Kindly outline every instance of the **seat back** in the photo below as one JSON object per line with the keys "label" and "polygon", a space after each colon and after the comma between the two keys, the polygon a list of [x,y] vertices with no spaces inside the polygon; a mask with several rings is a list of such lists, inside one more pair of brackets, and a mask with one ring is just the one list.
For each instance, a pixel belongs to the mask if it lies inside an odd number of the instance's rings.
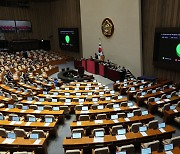
{"label": "seat back", "polygon": [[176,91],[172,91],[174,92],[171,92],[171,97],[176,96]]}
{"label": "seat back", "polygon": [[126,116],[126,114],[124,113],[117,113],[119,119],[120,118],[125,118]]}
{"label": "seat back", "polygon": [[86,121],[90,119],[89,115],[80,115],[79,117],[79,121]]}
{"label": "seat back", "polygon": [[155,102],[155,97],[149,97],[148,99],[148,103],[151,102]]}
{"label": "seat back", "polygon": [[139,131],[139,127],[142,126],[142,123],[133,123],[130,128],[130,132],[131,131],[135,133],[137,133]]}
{"label": "seat back", "polygon": [[112,132],[111,133],[113,136],[118,134],[117,133],[118,130],[123,128],[123,126],[121,125],[117,125],[112,127]]}
{"label": "seat back", "polygon": [[94,154],[109,154],[109,148],[107,147],[101,147],[103,148],[98,148],[94,149]]}
{"label": "seat back", "polygon": [[164,113],[165,110],[169,110],[170,109],[170,105],[172,104],[169,103],[167,104],[165,104],[162,109]]}
{"label": "seat back", "polygon": [[65,154],[81,154],[81,151],[79,149],[76,149],[72,150],[66,150]]}
{"label": "seat back", "polygon": [[37,105],[29,105],[29,109],[37,110]]}
{"label": "seat back", "polygon": [[127,107],[128,106],[127,102],[123,102],[119,105],[122,107]]}
{"label": "seat back", "polygon": [[99,105],[96,104],[94,104],[90,107],[94,110],[97,110],[97,106]]}
{"label": "seat back", "polygon": [[157,139],[156,141],[148,142],[149,143],[144,143],[144,144],[147,148],[150,147],[151,149],[151,151],[158,151],[159,147],[159,141]]}
{"label": "seat back", "polygon": [[107,115],[105,114],[97,114],[97,120],[100,120],[107,119]]}
{"label": "seat back", "polygon": [[27,135],[24,129],[15,128],[14,131],[16,135],[16,137],[27,137]]}
{"label": "seat back", "polygon": [[8,137],[7,136],[7,133],[5,129],[4,128],[0,128],[0,136],[4,138]]}
{"label": "seat back", "polygon": [[157,129],[158,127],[158,120],[153,120],[149,122],[148,125],[148,129]]}
{"label": "seat back", "polygon": [[134,145],[130,144],[131,145],[126,145],[119,147],[118,146],[118,151],[121,151],[119,152],[124,151],[127,153],[125,154],[133,154],[135,150]]}
{"label": "seat back", "polygon": [[141,116],[141,109],[136,109],[138,110],[133,110],[134,115],[137,116]]}
{"label": "seat back", "polygon": [[112,109],[113,108],[113,104],[115,103],[108,103],[106,106],[107,108]]}
{"label": "seat back", "polygon": [[172,142],[174,147],[179,147],[180,145],[180,136],[176,136],[176,137],[171,138],[171,142]]}
{"label": "seat back", "polygon": [[166,94],[162,94],[164,95],[161,95],[161,99],[165,99],[166,98]]}
{"label": "seat back", "polygon": [[83,105],[76,105],[75,108],[75,110],[80,111],[82,110]]}

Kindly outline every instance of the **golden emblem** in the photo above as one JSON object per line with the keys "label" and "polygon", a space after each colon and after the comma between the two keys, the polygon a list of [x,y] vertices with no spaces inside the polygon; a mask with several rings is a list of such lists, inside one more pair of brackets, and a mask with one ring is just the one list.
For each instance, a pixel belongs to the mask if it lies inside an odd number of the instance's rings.
{"label": "golden emblem", "polygon": [[105,18],[102,23],[101,30],[102,28],[102,33],[107,37],[111,37],[114,31],[114,25],[111,19],[107,18]]}

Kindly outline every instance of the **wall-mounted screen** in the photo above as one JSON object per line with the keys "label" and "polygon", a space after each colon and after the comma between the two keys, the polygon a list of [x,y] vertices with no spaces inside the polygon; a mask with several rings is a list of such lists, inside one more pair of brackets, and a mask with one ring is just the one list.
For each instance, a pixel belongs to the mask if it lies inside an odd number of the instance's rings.
{"label": "wall-mounted screen", "polygon": [[176,70],[180,70],[180,28],[157,28],[155,33],[154,46],[153,63],[154,65],[158,67],[162,67],[168,69]]}
{"label": "wall-mounted screen", "polygon": [[32,26],[30,21],[15,21],[16,25],[16,31],[19,32],[32,32]]}
{"label": "wall-mounted screen", "polygon": [[13,20],[0,20],[0,32],[15,32],[16,30],[15,25],[15,21]]}
{"label": "wall-mounted screen", "polygon": [[59,45],[62,50],[71,51],[79,52],[79,41],[78,28],[60,28],[58,29],[59,39]]}

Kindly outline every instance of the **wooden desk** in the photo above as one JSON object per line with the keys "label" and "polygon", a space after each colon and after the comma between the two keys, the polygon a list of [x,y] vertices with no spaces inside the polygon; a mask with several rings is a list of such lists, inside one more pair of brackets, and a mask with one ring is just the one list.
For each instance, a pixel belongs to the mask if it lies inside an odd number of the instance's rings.
{"label": "wooden desk", "polygon": [[[180,152],[180,148],[178,147],[174,147],[174,149],[170,151],[174,154],[179,154]],[[166,154],[166,152],[164,151],[161,152],[155,151],[151,153],[154,154]]]}
{"label": "wooden desk", "polygon": [[136,133],[130,132],[125,133],[126,139],[118,140],[117,141],[116,136],[109,135],[105,135],[104,138],[104,142],[94,142],[94,138],[87,137],[83,137],[80,139],[69,139],[65,138],[63,144],[63,146],[65,150],[70,149],[79,148],[81,149],[96,148],[99,144],[104,146],[108,146],[110,145],[116,147],[114,146],[120,145],[124,145],[129,143],[136,144],[136,142],[140,142],[142,143],[146,138],[146,141],[151,141],[154,139],[159,139],[159,137],[163,137],[165,138],[167,136],[172,136],[172,133],[176,132],[174,131],[176,130],[172,127],[168,125],[163,129],[167,132],[162,133],[159,129],[154,129],[156,130],[150,129],[146,131],[146,132],[148,136],[142,136],[140,132]]}
{"label": "wooden desk", "polygon": [[1,112],[5,115],[12,113],[24,116],[24,115],[28,114],[32,114],[37,116],[35,117],[40,117],[42,115],[55,115],[53,116],[58,117],[58,121],[62,122],[63,124],[64,122],[64,110],[54,111],[44,110],[42,111],[30,109],[26,110],[24,110],[16,108],[11,109],[5,108],[0,108],[0,112]]}
{"label": "wooden desk", "polygon": [[172,110],[166,110],[165,109],[164,114],[163,118],[164,122],[169,122],[174,119],[175,116],[179,116],[180,114],[180,108],[175,109],[179,112],[175,112]]}
{"label": "wooden desk", "polygon": [[110,126],[118,125],[122,125],[127,127],[129,125],[136,122],[140,122],[147,123],[149,121],[153,120],[154,118],[155,117],[151,114],[147,114],[149,115],[140,116],[136,116],[129,118],[127,118],[131,121],[126,121],[125,118],[120,118],[116,120],[107,119],[103,120],[99,120],[101,121],[99,124],[99,122],[95,120],[91,121],[90,120],[88,121],[83,121],[71,122],[70,127],[71,129],[82,128],[86,129],[89,128],[94,128],[106,126],[108,128],[112,127]]}
{"label": "wooden desk", "polygon": [[24,98],[28,97],[29,96],[31,95],[27,92],[19,91],[15,90],[17,89],[10,88],[10,87],[3,84],[0,84],[0,87],[5,91],[9,92],[10,93],[14,93],[23,97]]}
{"label": "wooden desk", "polygon": [[30,122],[22,120],[17,122],[6,120],[8,119],[3,119],[5,120],[0,120],[0,125],[6,129],[6,130],[10,129],[11,130],[15,128],[15,127],[19,127],[26,130],[31,131],[33,129],[41,129],[45,131],[49,131],[51,135],[56,136],[57,136],[57,120],[51,123],[46,123],[43,121]]}
{"label": "wooden desk", "polygon": [[25,88],[30,89],[33,91],[37,92],[38,93],[42,93],[43,91],[43,89],[42,88],[38,88],[34,86],[29,85],[21,82],[18,82],[19,85]]}
{"label": "wooden desk", "polygon": [[101,110],[96,110],[90,109],[87,111],[78,111],[76,110],[75,112],[77,121],[80,115],[95,115],[104,113],[107,114],[111,114],[123,112],[131,112],[132,110],[139,109],[139,107],[135,105],[132,107],[120,107],[115,109],[111,108],[113,109],[105,108]]}
{"label": "wooden desk", "polygon": [[14,100],[11,98],[7,98],[3,96],[0,96],[0,101],[7,104],[14,104]]}
{"label": "wooden desk", "polygon": [[158,107],[161,106],[162,106],[168,103],[172,103],[171,104],[176,102],[180,100],[180,96],[174,96],[166,100],[170,100],[168,101],[165,100],[167,99],[162,99],[161,100],[160,99],[161,103],[153,102],[149,102],[148,107],[148,111],[151,113],[157,111]]}
{"label": "wooden desk", "polygon": [[11,144],[3,143],[6,139],[7,138],[2,138],[0,135],[0,149],[13,150],[17,149],[18,150],[22,149],[26,151],[28,150],[26,149],[33,151],[34,149],[35,153],[42,154],[47,154],[47,138],[40,138],[40,140],[39,144],[34,144],[36,140],[32,139],[25,139],[21,137],[17,137]]}
{"label": "wooden desk", "polygon": [[138,106],[140,106],[142,102],[143,102],[149,98],[150,97],[157,97],[163,95],[161,94],[169,93],[176,90],[175,88],[168,88],[170,89],[166,89],[163,91],[158,91],[155,93],[147,94],[143,96],[138,96],[136,99]]}

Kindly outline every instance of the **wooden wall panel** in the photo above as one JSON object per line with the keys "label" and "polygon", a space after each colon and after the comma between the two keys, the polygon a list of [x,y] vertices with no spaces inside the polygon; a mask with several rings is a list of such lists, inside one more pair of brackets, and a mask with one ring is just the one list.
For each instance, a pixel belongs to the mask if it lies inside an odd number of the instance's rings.
{"label": "wooden wall panel", "polygon": [[180,82],[180,72],[153,67],[153,60],[154,40],[155,28],[158,27],[180,27],[180,11],[179,13],[180,7],[180,1],[178,0],[142,0],[142,31],[143,35],[142,39],[143,47],[143,67],[144,65],[143,71],[145,75],[155,76],[161,78],[165,78],[176,81],[176,82]]}
{"label": "wooden wall panel", "polygon": [[29,8],[8,7],[0,7],[0,19],[15,20],[30,20],[32,23],[32,32],[28,33],[22,32],[24,33],[5,33],[5,37],[7,40],[20,39],[50,39],[48,38],[52,35],[51,22],[48,21],[51,19],[51,14],[50,9],[49,2],[37,3],[31,2]]}
{"label": "wooden wall panel", "polygon": [[65,54],[76,57],[82,57],[81,33],[81,29],[80,10],[80,0],[55,0],[57,1],[52,1],[51,3],[52,21],[51,19],[52,27],[52,45],[54,50],[56,51],[60,51],[59,44],[58,32],[58,28],[79,28],[80,47],[80,52],[78,53],[66,51],[62,52]]}

